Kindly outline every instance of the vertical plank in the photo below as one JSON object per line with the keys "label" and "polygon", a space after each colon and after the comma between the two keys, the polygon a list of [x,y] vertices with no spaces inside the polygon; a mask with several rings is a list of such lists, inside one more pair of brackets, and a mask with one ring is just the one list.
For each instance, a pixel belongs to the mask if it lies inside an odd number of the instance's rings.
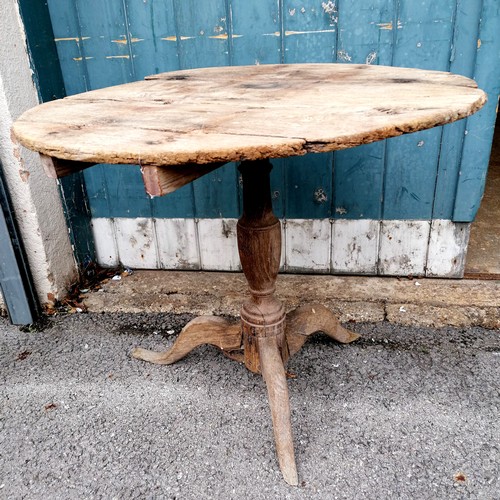
{"label": "vertical plank", "polygon": [[151,205],[142,180],[142,175],[138,166],[124,165],[107,165],[102,168],[108,204],[107,212],[109,217],[151,217]]}
{"label": "vertical plank", "polygon": [[[179,61],[177,32],[174,5],[174,0],[167,0],[160,3],[156,2],[138,2],[126,0],[125,4],[127,8],[128,32],[123,42],[129,44],[134,61],[135,77],[139,79],[151,74],[179,69],[180,65]],[[150,201],[153,218],[164,218],[195,217],[193,186],[186,186],[165,197],[155,197]],[[166,234],[163,230],[170,226],[174,230],[177,226],[165,221],[156,226],[157,230],[158,246],[160,252],[164,246],[168,252],[173,244],[170,238],[176,238],[176,231],[171,235]],[[135,216],[147,215],[147,206],[141,213],[136,213]],[[185,248],[188,254],[190,249],[189,245]],[[187,259],[191,263],[191,256]]]}
{"label": "vertical plank", "polygon": [[[85,62],[89,78],[89,83],[92,89],[128,82],[136,79],[134,58],[128,22],[127,4],[121,0],[102,2],[98,0],[75,0],[83,39],[83,47],[86,57]],[[85,174],[85,180],[94,175],[103,179],[95,179],[101,189],[89,196],[91,200],[104,195],[107,200],[100,203],[92,213],[104,217],[152,217],[151,204],[145,192],[138,167],[124,167],[120,165],[106,165],[105,167],[91,170]],[[107,213],[99,213],[98,208],[107,208]]]}
{"label": "vertical plank", "polygon": [[128,82],[134,80],[134,67],[128,44],[118,43],[126,37],[127,30],[125,13],[122,1],[116,0],[105,2],[98,0],[75,0],[76,9],[82,37],[82,46],[84,53],[84,58],[83,62],[87,69],[90,89],[96,89]]}
{"label": "vertical plank", "polygon": [[433,129],[387,140],[385,182],[382,219],[414,219],[418,220],[431,219],[435,185],[437,174],[437,166],[440,142],[440,132]]}
{"label": "vertical plank", "polygon": [[233,271],[240,271],[241,269],[238,252],[236,231],[237,219],[199,219],[197,224],[200,244],[199,248],[200,252],[201,268],[205,270]]}
{"label": "vertical plank", "polygon": [[153,222],[151,218],[115,218],[114,222],[117,246],[120,262],[125,266],[138,269],[158,269],[158,259]]}
{"label": "vertical plank", "polygon": [[430,226],[430,222],[426,221],[416,221],[395,220],[393,221],[382,221],[380,232],[380,243],[378,263],[378,270],[380,275],[412,275],[417,276],[425,274]]}
{"label": "vertical plank", "polygon": [[64,82],[65,91],[67,95],[83,92],[89,89],[88,77],[85,59],[81,29],[76,11],[76,5],[73,0],[49,0],[47,1],[60,65]]}
{"label": "vertical plank", "polygon": [[[459,176],[462,152],[467,120],[462,120],[443,127],[443,131],[438,170],[438,174],[433,207],[433,219],[452,219]],[[478,44],[473,42],[479,38],[479,29],[482,6],[482,2],[470,2],[466,0],[457,0],[452,46],[449,69],[452,72],[473,78]]]}
{"label": "vertical plank", "polygon": [[102,217],[92,219],[92,230],[96,251],[96,259],[98,264],[104,267],[116,267],[119,263],[119,259],[113,219]]}
{"label": "vertical plank", "polygon": [[475,218],[485,186],[486,176],[493,138],[496,117],[498,112],[498,101],[500,90],[500,38],[498,34],[500,30],[500,3],[493,0],[483,0],[479,36],[476,42],[477,53],[474,77],[480,87],[488,93],[488,102],[480,111],[471,117],[467,121],[459,179],[457,187],[453,216],[453,220],[459,222],[466,222],[471,221]]}
{"label": "vertical plank", "polygon": [[[385,141],[383,141],[348,150],[338,151],[334,155],[333,190],[334,205],[332,211],[335,219],[381,219],[385,157]],[[338,61],[343,62],[390,65],[392,60],[392,44],[394,33],[398,28],[398,14],[393,0],[373,0],[369,2],[362,0],[356,0],[339,4],[338,23]]]}
{"label": "vertical plank", "polygon": [[[284,49],[283,60],[286,63],[319,62],[331,62],[335,60],[337,32],[337,9],[334,2],[319,2],[311,4],[305,3],[298,0],[283,0],[282,17],[283,21],[283,45]],[[284,195],[285,209],[284,214],[287,219],[298,218],[325,218],[331,216],[332,190],[332,169],[333,153],[324,153],[291,158],[284,161],[285,188]],[[294,230],[293,223],[288,229]]]}
{"label": "vertical plank", "polygon": [[[437,175],[437,170],[442,129],[437,128],[387,141],[386,157],[387,163],[385,174],[385,188],[383,210],[383,219],[431,219]],[[436,4],[430,0],[423,0],[419,3],[407,1],[401,2],[399,15],[401,26],[396,32],[393,60],[393,65],[438,70],[448,70],[456,0],[444,0]]]}
{"label": "vertical plank", "polygon": [[[175,11],[180,68],[192,68],[214,66],[222,66],[231,64],[230,49],[230,17],[225,0],[215,0],[211,2],[200,2],[193,0],[175,1]],[[196,217],[202,218],[213,217],[226,217],[233,218],[238,217],[239,213],[238,177],[234,164],[229,164],[199,179],[193,183],[194,200]]]}
{"label": "vertical plank", "polygon": [[158,243],[158,250],[160,266],[165,269],[200,269],[200,260],[198,248],[196,225],[194,219],[180,218],[172,218],[168,219],[154,219],[156,236]]}
{"label": "vertical plank", "polygon": [[[261,0],[257,2],[249,2],[245,0],[229,0],[229,9],[232,39],[231,54],[231,64],[236,65],[269,64],[277,64],[283,61],[282,52],[282,2],[278,0]],[[271,183],[273,210],[278,218],[283,218],[285,213],[285,176],[286,160],[278,159],[271,161],[273,168],[271,172]],[[241,187],[238,182],[239,206],[242,207],[241,192]]]}
{"label": "vertical plank", "polygon": [[335,58],[338,14],[336,3],[332,1],[308,3],[297,0],[283,0],[283,20],[285,37],[284,42],[284,63],[333,62]]}
{"label": "vertical plank", "polygon": [[336,219],[333,225],[332,250],[332,273],[355,274],[377,274],[377,266],[379,243],[380,221],[365,219],[358,220]]}
{"label": "vertical plank", "polygon": [[180,66],[184,69],[213,66],[223,66],[229,64],[228,39],[227,29],[228,25],[228,17],[225,0],[213,0],[209,2],[200,2],[196,0],[182,0],[175,2],[175,11],[179,52]]}
{"label": "vertical plank", "polygon": [[260,0],[256,2],[250,2],[246,0],[230,0],[230,17],[232,25],[232,57],[234,65],[271,64],[281,62],[281,21],[280,17],[279,0]]}
{"label": "vertical plank", "polygon": [[288,219],[286,225],[286,230],[285,234],[286,242],[286,255],[285,264],[287,272],[318,273],[328,273],[330,270],[330,260],[331,236],[332,226],[329,219]]}
{"label": "vertical plank", "polygon": [[134,62],[135,79],[139,80],[148,75],[175,70],[179,67],[174,9],[174,0],[152,1],[147,2],[131,0],[124,0],[125,11],[128,24],[125,36],[117,42],[123,45],[128,45]]}
{"label": "vertical plank", "polygon": [[447,220],[433,220],[431,226],[428,252],[426,270],[426,277],[438,277],[459,278],[463,277],[464,272],[466,255],[470,232],[470,223],[457,223]]}
{"label": "vertical plank", "polygon": [[238,218],[240,210],[238,187],[238,174],[235,163],[230,163],[196,180],[192,184],[192,188],[194,192],[195,213],[196,217],[203,218]]}

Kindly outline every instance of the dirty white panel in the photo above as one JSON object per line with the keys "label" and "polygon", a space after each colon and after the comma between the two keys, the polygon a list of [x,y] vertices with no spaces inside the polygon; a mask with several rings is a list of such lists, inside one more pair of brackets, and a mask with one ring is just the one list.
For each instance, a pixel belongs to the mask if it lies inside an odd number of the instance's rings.
{"label": "dirty white panel", "polygon": [[281,228],[281,244],[280,265],[279,272],[286,272],[285,264],[286,258],[286,227],[287,221],[285,220],[280,220]]}
{"label": "dirty white panel", "polygon": [[98,264],[104,267],[116,267],[119,263],[118,252],[116,243],[113,219],[107,218],[92,218],[92,231],[94,239],[96,254],[96,259]]}
{"label": "dirty white panel", "polygon": [[232,271],[241,270],[237,245],[237,240],[236,229],[237,219],[199,219],[197,223],[199,243],[201,267],[204,270],[209,270]]}
{"label": "dirty white panel", "polygon": [[430,221],[401,220],[381,221],[378,269],[380,275],[425,275],[425,269],[427,258],[427,252],[430,228]]}
{"label": "dirty white panel", "polygon": [[342,219],[334,221],[333,228],[332,251],[332,273],[339,273],[364,274],[377,274],[377,265],[379,245],[379,237],[380,221],[367,219],[361,220],[346,220]]}
{"label": "dirty white panel", "polygon": [[139,269],[157,269],[159,266],[153,222],[151,218],[115,218],[114,220],[119,259],[122,264],[129,267]]}
{"label": "dirty white panel", "polygon": [[196,227],[194,219],[180,219],[182,218],[169,219],[159,218],[154,220],[157,242],[157,247],[159,256],[160,266],[165,269],[200,269],[200,262]]}
{"label": "dirty white panel", "polygon": [[328,273],[330,270],[330,259],[331,237],[332,225],[328,219],[288,219],[286,223],[285,240],[286,238],[286,256],[285,265],[287,272],[297,272]]}
{"label": "dirty white panel", "polygon": [[[430,277],[462,277],[470,229],[470,224],[462,224],[444,220],[432,221],[421,221],[336,220],[332,226],[329,220],[304,220],[293,219],[282,222],[282,243],[281,272],[336,273],[395,275],[426,275]],[[135,268],[198,269],[228,271],[241,271],[237,249],[236,230],[237,219],[159,219],[95,218],[92,222],[97,260],[100,265],[110,267],[122,264]]]}
{"label": "dirty white panel", "polygon": [[465,265],[465,261],[470,231],[470,223],[457,223],[447,220],[432,220],[427,261],[427,277],[442,277],[459,278],[463,277]]}

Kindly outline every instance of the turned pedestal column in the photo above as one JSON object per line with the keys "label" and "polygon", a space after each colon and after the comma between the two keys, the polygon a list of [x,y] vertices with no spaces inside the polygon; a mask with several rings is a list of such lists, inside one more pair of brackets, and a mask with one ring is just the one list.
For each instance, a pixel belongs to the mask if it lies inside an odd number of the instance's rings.
{"label": "turned pedestal column", "polygon": [[281,248],[281,224],[272,211],[270,183],[270,173],[272,166],[268,160],[249,162],[242,162],[239,169],[243,178],[243,213],[237,224],[238,249],[243,270],[249,285],[250,296],[244,303],[240,312],[243,340],[245,366],[254,373],[262,373],[267,386],[278,458],[285,480],[291,484],[297,484],[298,480],[295,462],[291,429],[289,400],[284,365],[289,356],[288,347],[285,334],[285,310],[283,304],[274,296],[276,279],[279,271]]}

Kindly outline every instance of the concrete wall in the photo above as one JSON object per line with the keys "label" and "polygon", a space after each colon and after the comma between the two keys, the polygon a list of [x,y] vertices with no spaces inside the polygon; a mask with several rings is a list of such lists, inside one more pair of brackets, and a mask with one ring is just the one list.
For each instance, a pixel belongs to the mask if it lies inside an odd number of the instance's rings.
{"label": "concrete wall", "polygon": [[16,144],[11,137],[11,125],[24,111],[38,104],[37,90],[34,84],[25,42],[25,35],[15,0],[0,1],[0,16],[2,28],[0,32],[0,157],[20,232],[22,236],[34,282],[40,301],[44,303],[63,296],[67,285],[76,278],[77,270],[56,181],[47,178],[44,174],[38,155]]}

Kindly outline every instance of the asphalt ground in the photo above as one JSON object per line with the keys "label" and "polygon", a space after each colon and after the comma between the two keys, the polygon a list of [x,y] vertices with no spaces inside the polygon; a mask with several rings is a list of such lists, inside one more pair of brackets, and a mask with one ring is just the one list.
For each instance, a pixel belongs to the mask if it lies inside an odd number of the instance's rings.
{"label": "asphalt ground", "polygon": [[234,499],[500,499],[500,331],[479,329],[428,329],[379,323],[347,325],[364,336],[347,347],[318,334],[288,363],[288,370],[297,376],[288,380],[300,487],[289,487],[281,478],[275,456],[270,414],[263,380],[208,346],[201,347],[173,366],[155,366],[130,358],[130,350],[137,345],[158,349],[170,344],[190,315],[110,313],[101,314],[76,314],[52,319],[43,331],[21,331],[0,318],[0,498],[9,499]]}

